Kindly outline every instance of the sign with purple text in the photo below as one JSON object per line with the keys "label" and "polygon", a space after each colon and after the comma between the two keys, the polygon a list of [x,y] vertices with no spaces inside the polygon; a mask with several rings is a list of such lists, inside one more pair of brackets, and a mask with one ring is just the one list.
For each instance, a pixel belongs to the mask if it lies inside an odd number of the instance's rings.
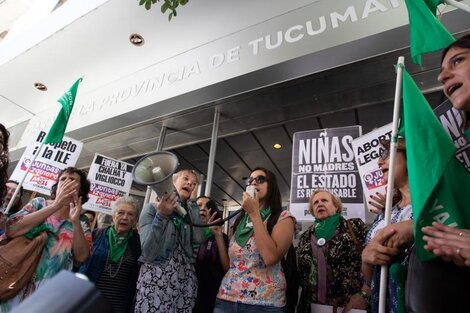
{"label": "sign with purple text", "polygon": [[[33,164],[23,184],[24,189],[40,193],[46,195],[50,195],[52,186],[56,183],[60,171],[70,166],[75,166],[83,146],[82,142],[64,136],[61,143],[51,143],[43,146],[39,154]],[[40,146],[46,135],[45,131],[40,130],[34,137],[33,141],[28,145],[11,176],[10,177],[11,180],[21,181],[30,163]]]}
{"label": "sign with purple text", "polygon": [[91,183],[89,195],[89,200],[83,206],[85,209],[93,211],[100,212],[111,215],[111,210],[118,198],[128,195],[132,184],[132,175],[133,165],[125,162],[116,160],[96,153],[94,159],[90,167],[88,178]]}
{"label": "sign with purple text", "polygon": [[371,200],[371,196],[377,193],[385,194],[385,187],[386,185],[384,179],[383,174],[378,165],[378,160],[384,149],[380,143],[386,140],[391,140],[392,124],[387,124],[368,133],[367,134],[355,139],[352,144],[363,188],[368,210],[373,212],[374,208],[369,202]]}
{"label": "sign with purple text", "polygon": [[361,126],[350,126],[348,127],[332,128],[299,132],[295,133],[293,139],[292,168],[292,175],[290,203],[290,211],[298,221],[311,221],[315,219],[309,211],[309,198],[316,189],[327,189],[340,197],[343,203],[343,217],[348,218],[358,218],[365,219],[362,189],[352,146],[353,139],[361,136]]}

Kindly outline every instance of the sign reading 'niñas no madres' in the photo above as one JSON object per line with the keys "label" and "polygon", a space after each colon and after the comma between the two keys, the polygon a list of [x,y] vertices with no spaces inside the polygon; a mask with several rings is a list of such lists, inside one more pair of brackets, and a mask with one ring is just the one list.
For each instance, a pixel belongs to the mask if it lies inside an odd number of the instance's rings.
{"label": "sign reading 'ni\u00f1as no madres'", "polygon": [[316,189],[327,189],[334,193],[342,199],[343,205],[343,215],[348,218],[357,217],[365,219],[362,189],[352,147],[352,140],[360,135],[361,126],[347,127],[299,132],[294,134],[291,193],[291,201],[290,210],[297,219],[302,221],[313,220],[313,217],[309,211],[309,198]]}

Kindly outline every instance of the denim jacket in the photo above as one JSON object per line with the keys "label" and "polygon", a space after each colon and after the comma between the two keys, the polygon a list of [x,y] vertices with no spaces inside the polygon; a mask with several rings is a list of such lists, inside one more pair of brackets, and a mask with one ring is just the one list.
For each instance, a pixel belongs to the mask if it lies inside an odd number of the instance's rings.
{"label": "denim jacket", "polygon": [[[204,228],[198,227],[192,227],[186,223],[182,223],[181,228],[177,229],[171,219],[156,212],[156,206],[150,202],[143,209],[139,221],[140,236],[142,247],[142,253],[140,261],[148,264],[161,265],[165,265],[170,259],[178,241],[180,242],[184,251],[183,257],[186,263],[195,263],[195,258],[192,243],[203,243],[205,240],[205,235]],[[200,216],[198,207],[195,201],[187,201],[188,213],[193,222],[199,224],[203,223]]]}

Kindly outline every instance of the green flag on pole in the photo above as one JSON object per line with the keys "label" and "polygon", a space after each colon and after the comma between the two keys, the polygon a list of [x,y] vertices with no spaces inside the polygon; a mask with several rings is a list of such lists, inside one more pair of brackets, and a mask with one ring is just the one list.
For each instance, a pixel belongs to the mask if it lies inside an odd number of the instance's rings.
{"label": "green flag on pole", "polygon": [[44,144],[55,143],[61,143],[66,129],[67,124],[73,108],[79,83],[83,80],[80,77],[70,88],[67,92],[66,91],[58,101],[62,107],[59,112],[54,122],[46,136],[44,140]]}
{"label": "green flag on pole", "polygon": [[470,174],[458,160],[455,156],[456,148],[450,137],[446,132],[424,97],[407,71],[403,69],[403,125],[407,149],[407,165],[412,207],[415,221],[414,226],[415,241],[418,255],[421,260],[428,260],[436,256],[423,248],[425,244],[421,227],[430,225],[434,221],[458,228],[470,228],[470,198],[464,191],[470,184]]}
{"label": "green flag on pole", "polygon": [[415,64],[422,65],[421,60],[421,55],[423,54],[440,50],[450,45],[455,40],[451,34],[449,33],[435,16],[438,4],[443,3],[443,0],[405,0],[408,11],[410,34],[410,47],[412,59]]}

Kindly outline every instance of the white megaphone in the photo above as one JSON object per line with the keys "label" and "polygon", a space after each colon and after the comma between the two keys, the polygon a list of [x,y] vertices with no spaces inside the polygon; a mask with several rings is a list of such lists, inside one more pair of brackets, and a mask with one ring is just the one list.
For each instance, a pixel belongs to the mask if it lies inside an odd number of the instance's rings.
{"label": "white megaphone", "polygon": [[[161,197],[165,195],[165,193],[169,195],[174,192],[179,197],[173,183],[173,175],[176,171],[179,164],[177,156],[169,151],[164,151],[162,152],[156,152],[146,155],[135,164],[132,175],[135,182],[142,185],[150,186],[151,189],[156,192],[157,196]],[[185,209],[178,203],[176,210],[178,214],[184,217],[187,213]]]}

